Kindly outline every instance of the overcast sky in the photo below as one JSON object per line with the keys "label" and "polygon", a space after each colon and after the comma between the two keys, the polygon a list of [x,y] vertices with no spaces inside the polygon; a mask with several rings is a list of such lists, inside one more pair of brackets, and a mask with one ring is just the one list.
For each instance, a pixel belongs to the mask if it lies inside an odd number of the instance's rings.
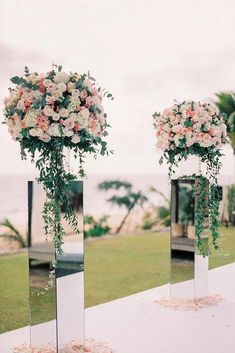
{"label": "overcast sky", "polygon": [[[21,74],[26,64],[32,70],[43,72],[48,71],[53,61],[64,66],[64,70],[75,70],[81,72],[91,71],[101,85],[110,90],[116,96],[114,101],[104,103],[112,128],[108,139],[110,148],[115,150],[115,155],[108,158],[101,157],[97,160],[89,159],[87,163],[88,174],[166,174],[166,168],[159,168],[152,125],[152,113],[172,104],[173,99],[198,99],[213,98],[215,91],[235,89],[235,40],[235,0],[147,0],[143,1],[133,0],[43,0],[1,0],[0,5],[0,93],[1,101],[6,94],[10,76]],[[19,145],[11,139],[4,125],[0,127],[0,174],[25,174],[32,173],[33,169],[29,162],[21,162],[19,154]],[[233,174],[231,164],[232,152],[229,147],[225,150],[226,156],[224,163],[223,174]]]}

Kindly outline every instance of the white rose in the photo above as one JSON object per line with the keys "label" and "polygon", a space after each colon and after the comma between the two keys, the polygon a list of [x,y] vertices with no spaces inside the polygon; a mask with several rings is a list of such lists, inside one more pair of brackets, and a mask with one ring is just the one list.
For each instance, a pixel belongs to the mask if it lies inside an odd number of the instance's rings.
{"label": "white rose", "polygon": [[32,91],[32,95],[34,99],[38,100],[41,99],[41,93],[39,91],[35,90],[36,91]]}
{"label": "white rose", "polygon": [[76,98],[80,99],[79,98],[80,91],[77,89],[74,90],[70,93],[72,93],[72,97],[74,97],[74,100]]}
{"label": "white rose", "polygon": [[54,90],[56,91],[52,92],[52,96],[54,100],[58,100],[61,96],[62,98],[62,92],[58,91],[60,90]]}
{"label": "white rose", "polygon": [[70,112],[73,111],[77,111],[77,110],[78,105],[80,105],[80,100],[73,100],[75,101],[71,101],[68,106],[68,108]]}
{"label": "white rose", "polygon": [[90,87],[91,86],[91,82],[87,79],[86,78],[83,82],[83,85],[87,87]]}
{"label": "white rose", "polygon": [[54,111],[50,106],[46,105],[44,108],[44,111],[45,115],[49,116],[53,116],[54,115]]}
{"label": "white rose", "polygon": [[45,99],[48,104],[49,104],[53,101],[53,97],[50,95],[46,95],[46,98]]}
{"label": "white rose", "polygon": [[29,134],[34,137],[38,137],[42,134],[41,133],[40,129],[34,128],[33,128],[29,130]]}
{"label": "white rose", "polygon": [[67,118],[69,115],[69,110],[65,108],[61,108],[59,111],[60,116],[64,118]]}
{"label": "white rose", "polygon": [[51,138],[50,136],[46,134],[43,134],[38,138],[44,142],[48,142],[52,139]]}
{"label": "white rose", "polygon": [[45,79],[43,82],[43,84],[46,88],[54,84],[53,83],[50,79]]}
{"label": "white rose", "polygon": [[65,128],[64,126],[63,131],[64,136],[69,137],[73,136],[74,134],[75,133],[71,130],[69,130],[66,126]]}
{"label": "white rose", "polygon": [[33,83],[31,84],[36,84],[39,80],[39,79],[38,75],[37,75],[33,73],[31,74],[26,78],[28,82]]}
{"label": "white rose", "polygon": [[60,119],[60,115],[58,113],[54,113],[52,116],[52,118],[54,121],[58,121]]}
{"label": "white rose", "polygon": [[38,112],[33,110],[31,112],[30,110],[26,113],[25,118],[26,126],[29,127],[34,127],[36,125],[37,115]]}
{"label": "white rose", "polygon": [[78,114],[78,118],[84,120],[84,121],[88,121],[89,117],[89,110],[86,108],[82,109]]}
{"label": "white rose", "polygon": [[58,84],[59,83],[68,83],[70,78],[69,74],[66,73],[61,71],[62,72],[57,72],[54,78],[54,82]]}
{"label": "white rose", "polygon": [[68,89],[67,88],[65,83],[59,83],[57,87],[57,88],[60,92],[64,92]]}
{"label": "white rose", "polygon": [[70,113],[69,118],[73,118],[76,122],[78,115],[77,113],[76,113]]}
{"label": "white rose", "polygon": [[71,140],[72,143],[76,144],[80,142],[80,137],[78,135],[74,135]]}
{"label": "white rose", "polygon": [[69,92],[74,91],[76,88],[76,84],[72,82],[70,82],[67,84],[67,88]]}
{"label": "white rose", "polygon": [[48,135],[53,136],[61,136],[61,129],[60,125],[56,123],[52,123],[49,127],[47,131]]}

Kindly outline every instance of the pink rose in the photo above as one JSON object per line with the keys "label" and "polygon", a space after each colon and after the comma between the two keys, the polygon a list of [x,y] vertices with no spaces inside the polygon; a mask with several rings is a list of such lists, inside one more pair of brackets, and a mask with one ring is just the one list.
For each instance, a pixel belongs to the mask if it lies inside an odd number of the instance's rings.
{"label": "pink rose", "polygon": [[94,102],[92,97],[88,96],[86,99],[86,104],[84,105],[88,108],[90,108],[90,107]]}
{"label": "pink rose", "polygon": [[92,130],[95,126],[95,122],[94,118],[89,118],[89,126]]}
{"label": "pink rose", "polygon": [[75,121],[73,117],[71,117],[67,118],[65,121],[64,119],[63,125],[69,129],[73,129],[75,125]]}
{"label": "pink rose", "polygon": [[213,129],[209,129],[209,131],[208,131],[211,136],[214,136],[215,135],[215,131]]}
{"label": "pink rose", "polygon": [[74,131],[79,131],[80,129],[80,128],[79,124],[75,123],[74,127]]}
{"label": "pink rose", "polygon": [[86,99],[86,98],[88,95],[86,91],[84,90],[80,92],[80,98],[82,99]]}
{"label": "pink rose", "polygon": [[26,128],[26,121],[23,119],[21,122],[21,126],[22,128]]}

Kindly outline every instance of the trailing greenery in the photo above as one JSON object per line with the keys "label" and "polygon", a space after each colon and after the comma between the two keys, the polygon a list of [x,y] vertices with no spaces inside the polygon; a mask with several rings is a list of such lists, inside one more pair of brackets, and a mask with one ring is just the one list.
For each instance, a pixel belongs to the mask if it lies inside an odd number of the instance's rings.
{"label": "trailing greenery", "polygon": [[[108,156],[107,142],[102,139],[107,135],[108,124],[102,104],[102,97],[113,99],[112,94],[96,86],[95,79],[88,74],[79,74],[75,72],[66,73],[62,71],[62,66],[53,65],[52,70],[44,74],[30,73],[27,66],[22,77],[16,76],[10,79],[15,86],[9,89],[9,95],[5,101],[5,122],[13,139],[20,143],[22,159],[27,159],[28,153],[39,171],[38,182],[42,184],[46,194],[46,199],[42,213],[46,237],[50,236],[53,240],[56,254],[62,254],[63,237],[65,232],[61,222],[62,212],[65,219],[72,227],[74,232],[78,232],[78,220],[71,206],[70,193],[71,183],[79,177],[84,178],[85,174],[84,168],[85,156],[88,152],[95,157],[99,154]],[[65,162],[64,152],[66,148],[71,150],[79,165],[79,172],[76,174],[69,171],[69,167]],[[57,264],[55,259],[54,268]],[[52,280],[48,286],[52,285]]]}
{"label": "trailing greenery", "polygon": [[177,169],[182,161],[186,160],[191,156],[198,156],[200,165],[200,169],[203,162],[206,167],[206,180],[202,175],[201,169],[199,170],[199,177],[189,176],[189,178],[194,178],[200,192],[198,197],[196,196],[195,216],[196,242],[198,250],[204,255],[206,251],[205,247],[202,243],[202,236],[205,225],[205,215],[209,212],[209,229],[211,234],[213,247],[217,250],[219,249],[217,241],[219,237],[218,226],[218,221],[219,213],[218,209],[219,203],[217,181],[221,166],[221,159],[222,155],[221,150],[222,146],[228,142],[227,133],[227,114],[219,111],[218,107],[209,102],[204,102],[184,101],[179,104],[176,100],[173,105],[162,112],[153,114],[158,142],[158,146],[162,149],[163,153],[159,161],[161,165],[165,159],[168,165],[168,174],[171,179]]}
{"label": "trailing greenery", "polygon": [[[214,183],[210,183],[208,179],[201,175],[197,176],[196,174],[189,176],[181,176],[182,179],[194,180],[195,184],[195,238],[197,250],[200,254],[204,256],[208,256],[211,252],[211,245],[216,250],[220,251],[220,246],[218,245],[218,241],[220,237],[219,226],[219,205],[220,199],[219,186]],[[210,233],[210,239],[208,239],[208,236],[204,233],[208,230]]]}

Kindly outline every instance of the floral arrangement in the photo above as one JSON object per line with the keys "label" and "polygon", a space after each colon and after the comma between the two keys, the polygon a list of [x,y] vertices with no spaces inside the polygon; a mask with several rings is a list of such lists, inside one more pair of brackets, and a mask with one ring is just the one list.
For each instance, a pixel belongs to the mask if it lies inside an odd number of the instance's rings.
{"label": "floral arrangement", "polygon": [[170,167],[169,168],[170,174],[174,173],[174,167],[177,167],[179,163],[182,159],[186,159],[190,155],[196,155],[200,157],[202,161],[207,163],[208,168],[208,172],[212,177],[216,177],[216,169],[220,168],[219,158],[221,157],[220,149],[227,141],[227,129],[224,120],[224,115],[220,114],[218,108],[211,103],[203,102],[184,101],[180,103],[175,102],[171,107],[164,110],[162,114],[158,113],[154,113],[154,125],[156,129],[156,134],[158,141],[157,146],[163,151],[163,155],[160,160],[161,164],[165,158]]}
{"label": "floral arrangement", "polygon": [[[183,176],[182,178],[190,178],[195,180],[197,184],[197,191],[200,195],[196,203],[195,212],[195,224],[196,242],[199,252],[204,255],[208,255],[210,245],[212,244],[215,249],[219,249],[217,240],[220,236],[218,229],[219,225],[218,219],[219,215],[219,201],[217,181],[221,165],[220,157],[222,156],[221,149],[224,144],[227,143],[227,129],[224,120],[226,115],[220,114],[218,108],[210,102],[204,102],[184,101],[181,103],[175,102],[171,107],[166,109],[161,113],[154,113],[154,126],[156,130],[157,141],[157,146],[162,150],[163,154],[159,161],[161,165],[165,159],[169,165],[169,178],[175,173],[175,167],[178,167],[180,162],[187,159],[190,155],[195,155],[199,157],[200,161],[206,164],[207,169],[206,174],[206,178],[201,175]],[[205,227],[207,214],[209,218],[209,225],[212,241],[206,250],[202,239],[202,235]]]}
{"label": "floral arrangement", "polygon": [[62,71],[62,66],[53,65],[52,70],[43,75],[36,72],[31,73],[26,66],[23,77],[15,76],[10,81],[15,84],[15,88],[9,88],[9,96],[5,99],[4,122],[7,126],[12,138],[20,143],[22,159],[26,159],[28,151],[33,161],[36,159],[36,165],[40,173],[38,180],[43,186],[46,192],[47,200],[44,206],[43,215],[45,226],[45,234],[53,236],[56,253],[62,253],[62,249],[64,230],[61,224],[61,207],[63,204],[65,211],[65,218],[77,232],[77,219],[71,208],[67,191],[71,182],[77,179],[77,175],[67,171],[64,164],[64,148],[66,147],[74,152],[74,157],[79,159],[79,177],[84,177],[84,157],[86,153],[104,155],[109,153],[107,149],[107,142],[103,139],[107,134],[108,122],[102,103],[102,97],[113,99],[112,94],[96,86],[95,79],[88,74],[80,74],[76,72],[67,73]]}

